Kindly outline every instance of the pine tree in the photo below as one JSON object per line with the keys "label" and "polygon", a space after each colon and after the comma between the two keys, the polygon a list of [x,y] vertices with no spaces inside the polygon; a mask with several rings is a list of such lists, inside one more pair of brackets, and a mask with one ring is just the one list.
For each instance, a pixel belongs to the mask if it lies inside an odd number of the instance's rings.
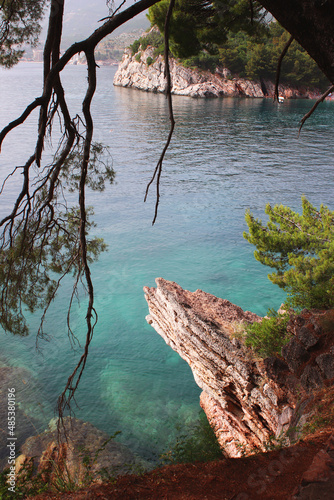
{"label": "pine tree", "polygon": [[250,233],[244,233],[244,237],[258,248],[254,253],[256,259],[263,264],[276,269],[276,271],[268,275],[270,280],[288,293],[287,305],[298,308],[315,308],[328,309],[334,306],[334,211],[330,211],[326,206],[321,205],[319,211],[304,197],[302,197],[302,215],[283,205],[272,206],[268,204],[265,211],[270,218],[266,226],[248,211],[246,213],[246,220]]}

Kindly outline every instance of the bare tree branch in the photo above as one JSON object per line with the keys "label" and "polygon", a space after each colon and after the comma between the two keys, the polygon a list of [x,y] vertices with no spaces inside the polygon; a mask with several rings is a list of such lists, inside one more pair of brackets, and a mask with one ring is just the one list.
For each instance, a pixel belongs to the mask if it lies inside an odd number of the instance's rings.
{"label": "bare tree branch", "polygon": [[171,89],[172,85],[169,64],[169,26],[172,13],[175,4],[175,0],[170,0],[169,7],[166,16],[164,30],[164,44],[165,42],[164,51],[165,68],[166,88],[166,97],[168,101],[168,105],[170,124],[170,129],[168,137],[157,164],[152,177],[147,186],[144,201],[148,200],[147,199],[149,189],[155,178],[156,178],[156,200],[154,217],[152,223],[153,226],[157,217],[158,209],[160,198],[160,179],[162,170],[162,166],[165,155],[168,148],[174,131],[175,123],[173,112]]}
{"label": "bare tree branch", "polygon": [[300,125],[298,133],[298,138],[301,131],[302,127],[308,118],[312,115],[319,105],[319,104],[325,100],[327,96],[333,92],[334,92],[334,86],[333,84],[330,88],[325,91],[314,104],[308,113],[307,112],[300,121]]}
{"label": "bare tree branch", "polygon": [[305,114],[303,118],[301,120],[299,129],[298,136],[299,137],[301,130],[305,122],[313,113],[321,102],[323,102],[326,97],[331,93],[334,92],[334,85],[333,85],[317,100],[309,112]]}
{"label": "bare tree branch", "polygon": [[249,0],[250,9],[251,17],[251,24],[253,24],[254,18],[254,11],[253,0]]}
{"label": "bare tree branch", "polygon": [[[92,339],[94,327],[97,320],[97,315],[94,306],[94,291],[87,256],[86,224],[87,222],[85,196],[85,190],[91,146],[93,134],[93,122],[91,114],[91,104],[96,88],[96,64],[94,56],[94,51],[86,52],[86,56],[88,67],[88,86],[85,98],[83,102],[83,112],[86,123],[86,135],[84,147],[84,153],[81,166],[81,173],[79,195],[80,219],[80,246],[81,260],[87,284],[89,300],[86,315],[86,324],[87,326],[84,352],[74,370],[68,379],[67,383],[64,390],[58,400],[58,411],[61,421],[66,408],[70,409],[70,405],[83,373],[86,364],[90,343]],[[95,323],[91,322],[95,313]]]}
{"label": "bare tree branch", "polygon": [[282,62],[290,46],[294,39],[295,38],[291,35],[289,39],[284,47],[282,52],[278,60],[276,74],[275,80],[274,101],[277,100],[278,103],[279,99],[279,88],[278,90]]}

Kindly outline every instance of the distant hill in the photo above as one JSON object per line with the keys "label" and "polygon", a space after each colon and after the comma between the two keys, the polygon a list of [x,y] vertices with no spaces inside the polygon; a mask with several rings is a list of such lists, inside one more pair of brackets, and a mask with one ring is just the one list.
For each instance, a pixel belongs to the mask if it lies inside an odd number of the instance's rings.
{"label": "distant hill", "polygon": [[[74,42],[85,38],[101,25],[100,20],[108,15],[109,11],[105,0],[68,0],[65,3],[65,9],[62,50]],[[146,13],[142,13],[119,28],[111,36],[117,36],[123,33],[128,33],[140,29],[144,30],[148,28],[150,24],[146,17]],[[41,44],[45,40],[48,20],[48,13],[43,23],[43,30],[40,39]],[[119,3],[115,1],[115,6]]]}

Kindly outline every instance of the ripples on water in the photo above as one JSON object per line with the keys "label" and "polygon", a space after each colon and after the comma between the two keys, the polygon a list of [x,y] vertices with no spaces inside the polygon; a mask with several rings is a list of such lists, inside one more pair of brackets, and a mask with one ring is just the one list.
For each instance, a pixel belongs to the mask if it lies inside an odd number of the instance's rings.
{"label": "ripples on water", "polygon": [[[155,227],[151,226],[155,201],[153,189],[147,203],[143,203],[144,193],[167,135],[168,125],[165,96],[112,87],[114,68],[100,68],[98,90],[94,101],[95,139],[109,144],[117,183],[102,194],[89,196],[89,203],[95,206],[97,233],[102,234],[110,248],[92,268],[99,319],[86,371],[78,394],[79,408],[76,416],[86,419],[107,432],[122,430],[122,439],[134,449],[149,458],[153,452],[161,452],[175,433],[175,425],[189,423],[197,419],[199,390],[188,367],[145,322],[147,307],[141,290],[144,285],[153,286],[157,275],[172,280],[191,290],[199,288],[232,301],[246,309],[262,314],[271,306],[278,307],[285,296],[266,279],[267,270],[253,259],[253,250],[241,235],[245,229],[244,212],[249,207],[256,216],[263,217],[265,203],[282,203],[299,209],[301,195],[305,194],[314,204],[324,203],[333,208],[333,174],[332,135],[334,103],[325,103],[307,123],[298,139],[298,122],[311,106],[311,101],[285,101],[280,107],[268,100],[230,99],[197,100],[183,97],[174,97],[176,129],[163,169],[159,215]],[[47,329],[53,341],[41,345],[42,353],[35,350],[34,334],[38,324],[38,314],[30,318],[31,336],[22,340],[5,335],[3,353],[13,365],[29,368],[38,379],[41,387],[39,409],[28,409],[42,429],[53,415],[51,409],[79,355],[69,349],[65,324],[58,319],[64,317],[71,283],[67,283],[50,313]],[[41,77],[41,65],[21,64],[10,72],[0,70],[0,126],[15,117],[31,99],[37,96]],[[31,144],[37,120],[36,112],[27,125],[20,128],[18,134],[7,138],[0,161],[1,179],[14,164],[20,164],[32,150]],[[79,111],[86,77],[85,67],[74,66],[67,68],[64,79],[73,114]],[[73,311],[72,319],[78,336],[83,338],[84,304]],[[18,177],[11,182],[1,205],[1,214],[8,210],[19,181]]]}

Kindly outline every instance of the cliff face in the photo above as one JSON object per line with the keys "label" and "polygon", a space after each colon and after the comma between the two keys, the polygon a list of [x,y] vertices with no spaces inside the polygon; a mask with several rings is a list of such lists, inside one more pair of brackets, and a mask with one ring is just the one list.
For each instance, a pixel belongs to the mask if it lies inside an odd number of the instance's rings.
{"label": "cliff face", "polygon": [[[266,81],[261,83],[239,78],[231,78],[229,71],[225,69],[216,70],[215,75],[208,71],[193,70],[182,66],[173,59],[170,59],[170,66],[173,94],[195,97],[243,96],[248,97],[274,97],[274,86],[272,82]],[[148,58],[154,59],[154,48],[149,46],[146,50],[133,56],[130,49],[126,49],[114,78],[114,86],[131,87],[145,91],[164,92],[166,84],[164,76],[164,64],[163,57],[159,56],[151,65],[146,64]],[[280,85],[280,95],[286,98],[308,97],[315,98],[321,94],[303,89],[296,89]],[[136,59],[140,54],[140,60]]]}
{"label": "cliff face", "polygon": [[279,436],[291,427],[296,428],[306,422],[302,412],[313,390],[333,382],[334,372],[334,333],[324,333],[319,324],[319,319],[316,314],[306,313],[291,320],[289,327],[293,337],[283,350],[283,356],[279,358],[256,359],[236,335],[242,323],[262,320],[257,315],[247,312],[229,302],[201,291],[191,292],[184,290],[177,284],[157,278],[157,288],[144,288],[150,314],[146,319],[164,339],[191,367],[196,382],[202,390],[200,402],[216,435],[221,446],[229,456],[236,457],[256,449],[264,450],[270,436]]}

